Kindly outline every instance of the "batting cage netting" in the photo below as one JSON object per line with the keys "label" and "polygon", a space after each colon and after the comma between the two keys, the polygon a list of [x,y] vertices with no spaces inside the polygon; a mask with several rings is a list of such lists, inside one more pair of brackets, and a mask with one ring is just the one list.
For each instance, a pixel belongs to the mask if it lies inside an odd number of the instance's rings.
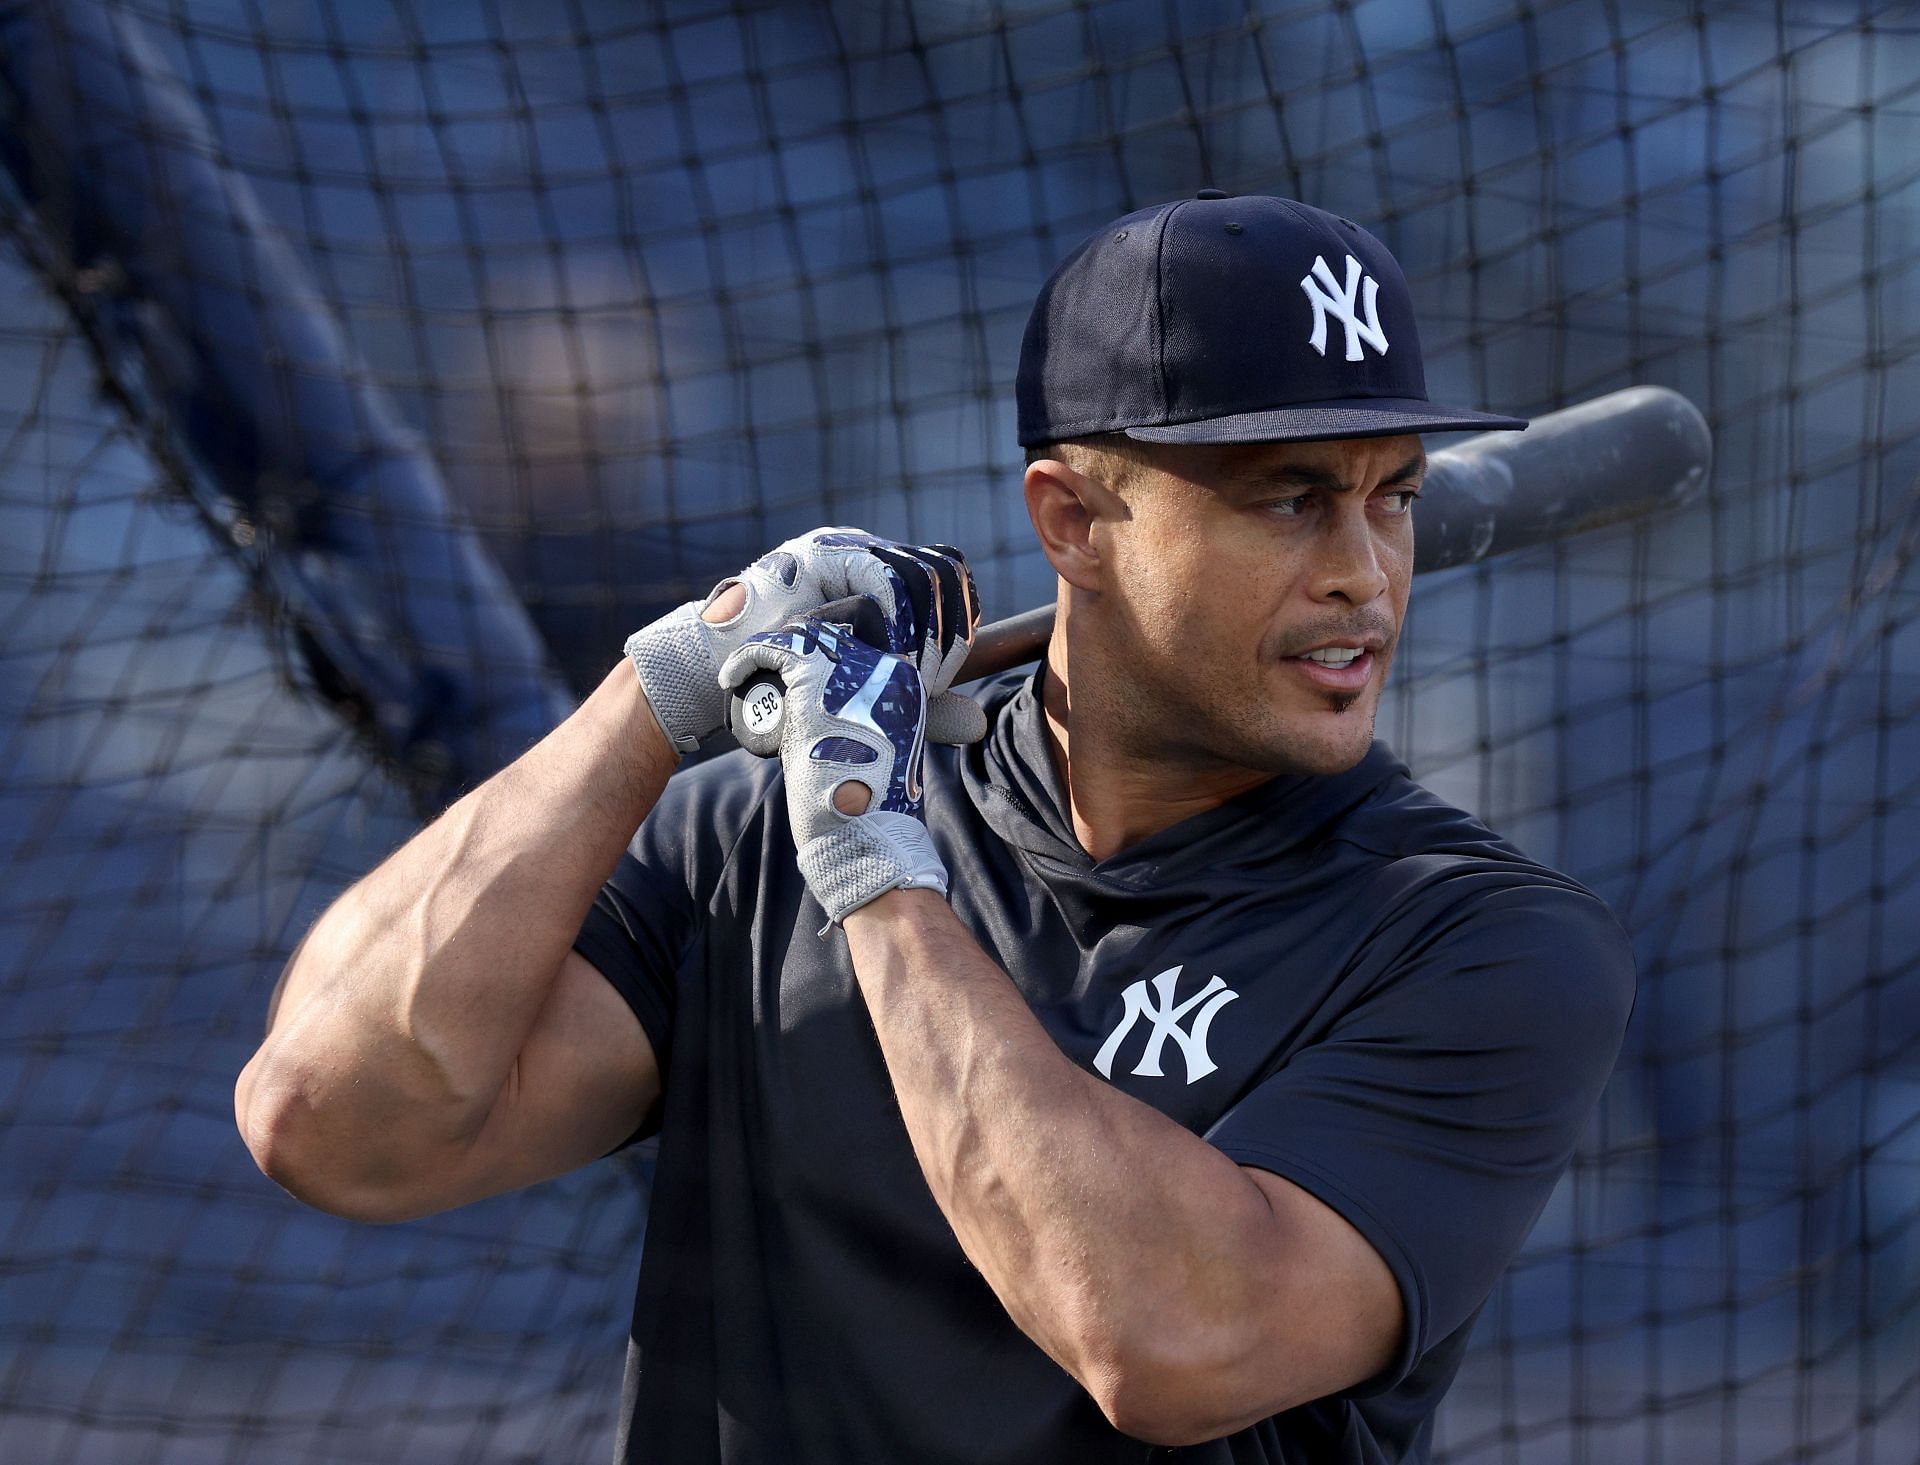
{"label": "batting cage netting", "polygon": [[1640,382],[1685,392],[1717,435],[1711,487],[1690,508],[1421,579],[1379,732],[1426,782],[1608,897],[1635,939],[1642,984],[1627,1051],[1572,1171],[1485,1312],[1435,1438],[1447,1462],[1902,1462],[1920,1458],[1920,465],[1920,32],[1906,6],[1569,0],[719,4],[706,0],[0,0],[0,1458],[10,1462],[555,1461],[605,1457],[645,1219],[644,1157],[410,1226],[363,1228],[301,1208],[257,1173],[234,1131],[231,1094],[281,963],[316,912],[433,811],[560,718],[636,626],[790,533],[831,521],[967,548],[993,618],[1053,592],[1018,499],[1011,384],[1024,313],[1051,265],[1116,212],[1207,187],[1295,195],[1374,226],[1409,268],[1436,398],[1537,413]]}

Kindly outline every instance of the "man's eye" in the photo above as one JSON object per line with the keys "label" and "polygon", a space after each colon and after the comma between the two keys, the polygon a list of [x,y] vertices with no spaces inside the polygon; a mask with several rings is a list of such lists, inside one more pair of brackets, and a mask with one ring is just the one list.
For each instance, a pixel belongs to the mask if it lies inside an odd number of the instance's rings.
{"label": "man's eye", "polygon": [[1388,512],[1396,516],[1410,513],[1414,501],[1421,495],[1415,490],[1397,490],[1389,492],[1384,496],[1388,502]]}
{"label": "man's eye", "polygon": [[1312,502],[1312,494],[1304,494],[1284,499],[1271,501],[1265,506],[1268,510],[1282,516],[1291,517],[1305,512]]}

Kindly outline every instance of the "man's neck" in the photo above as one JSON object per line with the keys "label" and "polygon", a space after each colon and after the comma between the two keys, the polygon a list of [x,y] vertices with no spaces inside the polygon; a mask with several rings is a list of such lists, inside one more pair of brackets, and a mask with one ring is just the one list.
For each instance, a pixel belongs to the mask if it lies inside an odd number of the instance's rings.
{"label": "man's neck", "polygon": [[[1142,754],[1119,717],[1095,715],[1076,716],[1067,673],[1068,658],[1064,628],[1057,628],[1048,649],[1042,700],[1049,750],[1067,799],[1074,832],[1084,850],[1097,862],[1108,858],[1152,835],[1213,808],[1272,779],[1272,773],[1222,765],[1205,770]],[[1083,668],[1082,686],[1089,683]]]}

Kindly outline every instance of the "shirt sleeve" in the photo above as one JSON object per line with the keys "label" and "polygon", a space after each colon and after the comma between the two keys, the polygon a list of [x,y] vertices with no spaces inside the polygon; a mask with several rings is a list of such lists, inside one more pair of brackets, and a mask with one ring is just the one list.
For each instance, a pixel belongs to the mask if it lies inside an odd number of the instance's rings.
{"label": "shirt sleeve", "polygon": [[1635,995],[1633,960],[1626,937],[1604,904],[1575,885],[1507,885],[1478,892],[1427,917],[1412,912],[1389,924],[1360,957],[1363,997],[1317,1042],[1300,1050],[1216,1124],[1207,1137],[1234,1161],[1277,1173],[1325,1202],[1363,1234],[1392,1269],[1401,1290],[1407,1322],[1401,1352],[1390,1366],[1351,1394],[1378,1394],[1399,1384],[1427,1351],[1471,1319],[1521,1245],[1567,1165],[1618,1054]]}
{"label": "shirt sleeve", "polygon": [[[672,1059],[679,968],[703,924],[705,903],[699,871],[717,834],[711,817],[701,817],[697,769],[673,777],[596,898],[573,945],[625,999],[647,1035],[662,1076],[662,1092]],[[659,1104],[628,1142],[658,1131]]]}

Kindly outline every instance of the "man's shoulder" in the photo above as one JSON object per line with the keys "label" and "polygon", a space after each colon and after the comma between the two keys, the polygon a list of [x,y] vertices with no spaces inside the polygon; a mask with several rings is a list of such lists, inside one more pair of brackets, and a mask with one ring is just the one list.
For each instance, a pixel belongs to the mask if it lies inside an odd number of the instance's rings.
{"label": "man's shoulder", "polygon": [[1446,922],[1481,912],[1522,907],[1549,921],[1571,921],[1620,931],[1616,919],[1605,901],[1576,878],[1532,856],[1471,813],[1452,804],[1415,780],[1403,766],[1399,765],[1330,832],[1331,839],[1347,847],[1367,867],[1371,896],[1395,921]]}
{"label": "man's shoulder", "polygon": [[1575,878],[1531,856],[1476,817],[1425,788],[1400,766],[1331,833],[1365,864],[1363,903],[1380,913],[1367,944],[1393,968],[1403,957],[1443,949],[1471,965],[1532,951],[1541,959],[1529,965],[1531,987],[1582,1001],[1599,1000],[1624,1023],[1635,985],[1632,944],[1608,902]]}
{"label": "man's shoulder", "polygon": [[1326,836],[1374,863],[1389,868],[1411,860],[1422,864],[1481,863],[1493,868],[1509,868],[1517,875],[1538,872],[1564,880],[1568,878],[1541,863],[1473,814],[1451,803],[1414,779],[1407,768],[1383,749],[1376,749],[1388,762],[1363,799],[1350,806]]}

